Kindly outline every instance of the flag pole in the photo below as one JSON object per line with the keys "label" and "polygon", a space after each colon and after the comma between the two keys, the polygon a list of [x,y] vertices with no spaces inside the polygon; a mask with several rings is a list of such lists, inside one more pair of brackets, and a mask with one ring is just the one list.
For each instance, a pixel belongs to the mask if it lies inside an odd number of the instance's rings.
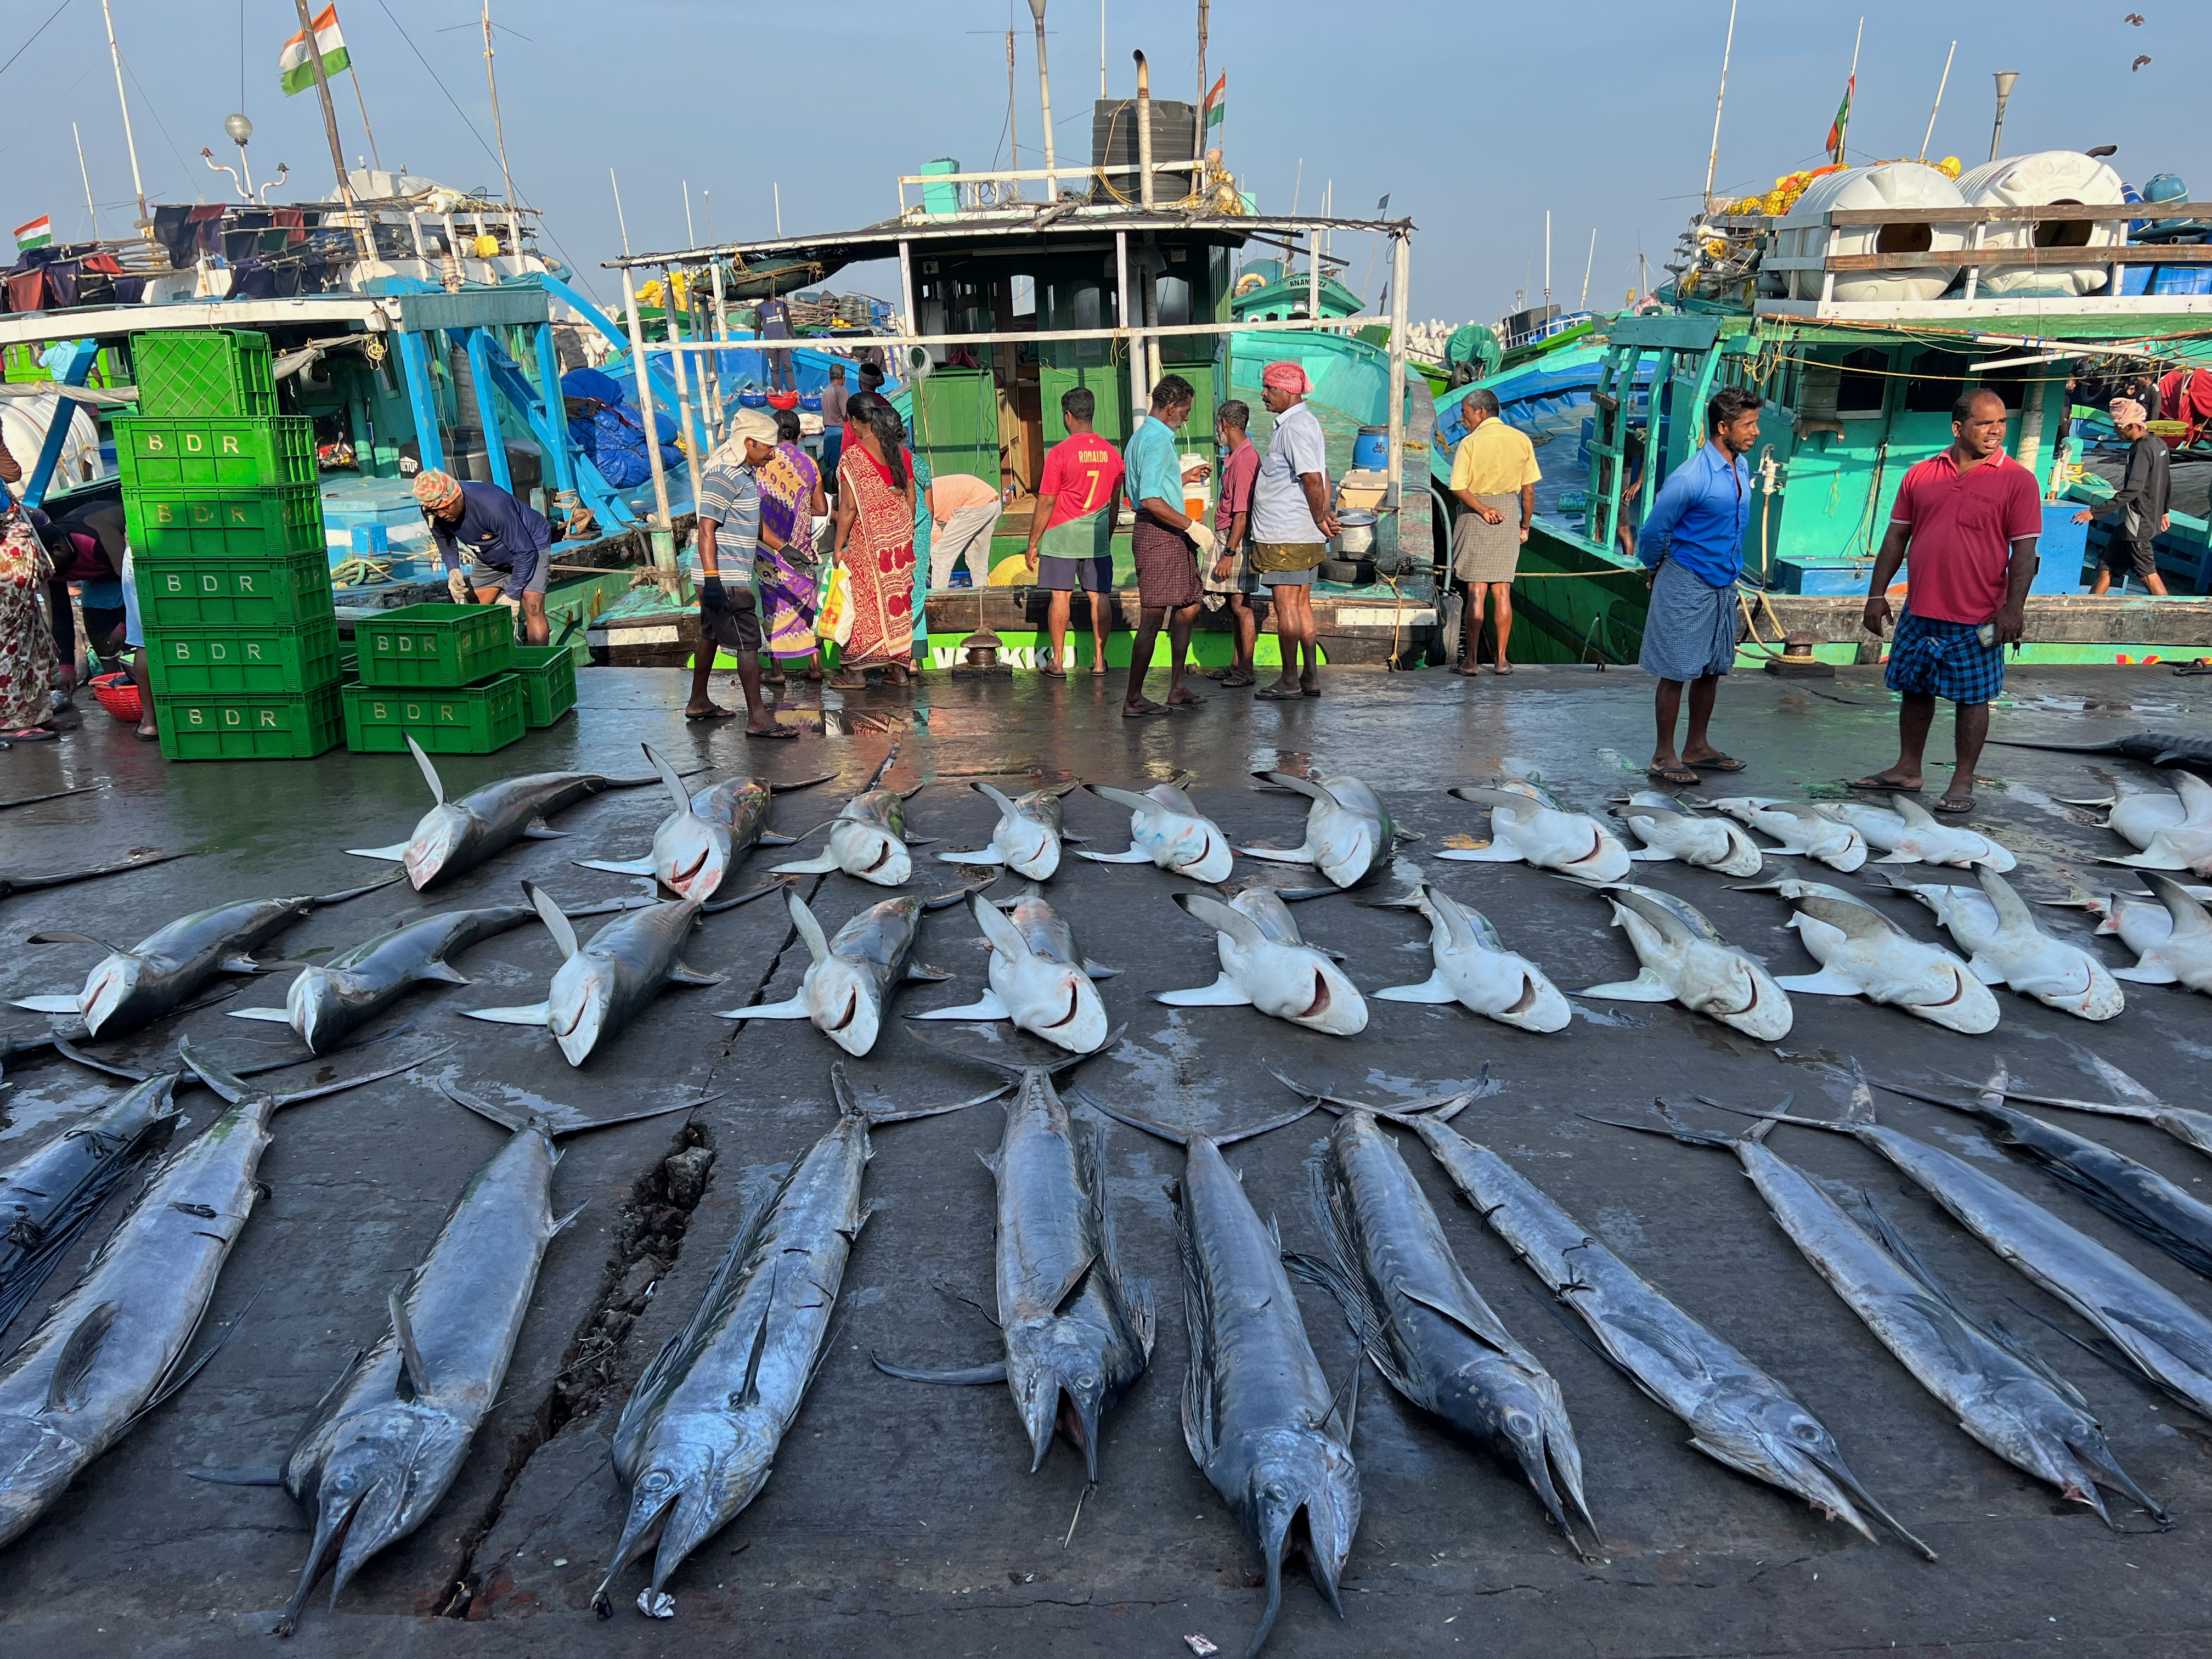
{"label": "flag pole", "polygon": [[100,240],[99,216],[90,185],[77,124],[72,121],[72,131],[80,163],[80,170],[85,190],[88,212],[91,217],[93,234],[95,240]]}
{"label": "flag pole", "polygon": [[1725,40],[1707,177],[1705,191],[1705,212],[1711,213],[1713,187],[1717,173],[1719,135],[1737,9],[1737,0],[1731,0],[1730,15]]}
{"label": "flag pole", "polygon": [[1957,42],[1954,40],[1950,45],[1938,91],[1923,139],[1923,144],[1918,158],[1924,162],[1932,138],[1933,129],[1939,113],[1942,101],[1948,85],[1948,76],[1954,58]]}
{"label": "flag pole", "polygon": [[118,100],[138,208],[137,228],[149,241],[152,241],[152,227],[143,184],[124,85],[123,72],[108,0],[100,0],[115,76]]}
{"label": "flag pole", "polygon": [[489,0],[483,0],[482,21],[488,85],[507,204],[512,210],[515,200],[504,142],[493,63],[494,56]]}
{"label": "flag pole", "polygon": [[307,39],[307,53],[321,106],[328,144],[337,173],[340,194],[352,225],[357,253],[365,259],[370,255],[371,243],[356,204],[356,198],[343,157],[327,74],[316,40],[313,21],[308,10],[307,0],[295,0],[297,14]]}
{"label": "flag pole", "polygon": [[1858,23],[1847,88],[1846,100],[1843,118],[1838,126],[1838,143],[1834,159],[1838,164],[1842,163],[1846,147],[1848,125],[1850,115],[1850,104],[1855,101],[1856,70],[1863,35],[1863,19],[1862,15]]}

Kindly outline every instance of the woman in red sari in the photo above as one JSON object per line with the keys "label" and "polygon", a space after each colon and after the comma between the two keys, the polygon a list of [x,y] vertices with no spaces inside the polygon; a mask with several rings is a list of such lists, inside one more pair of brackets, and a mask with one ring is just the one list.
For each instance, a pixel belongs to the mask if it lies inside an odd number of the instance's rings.
{"label": "woman in red sari", "polygon": [[915,489],[911,454],[903,445],[903,422],[888,402],[862,393],[848,404],[850,439],[838,462],[840,487],[834,532],[836,556],[848,571],[854,622],[833,686],[849,690],[865,686],[864,669],[882,665],[892,684],[905,684],[910,677],[915,570]]}

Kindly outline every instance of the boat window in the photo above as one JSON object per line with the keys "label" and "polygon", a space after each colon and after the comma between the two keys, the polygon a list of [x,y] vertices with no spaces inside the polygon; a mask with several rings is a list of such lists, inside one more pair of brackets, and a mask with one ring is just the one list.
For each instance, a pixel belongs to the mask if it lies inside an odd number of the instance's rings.
{"label": "boat window", "polygon": [[1836,392],[1836,410],[1838,416],[1879,416],[1886,403],[1888,354],[1880,348],[1862,348],[1844,356]]}
{"label": "boat window", "polygon": [[2008,410],[2017,413],[2024,407],[2026,390],[2029,377],[2027,368],[2022,367],[1984,374],[1980,380],[1980,389],[1996,392],[2001,397]]}
{"label": "boat window", "polygon": [[1968,357],[1953,352],[1924,351],[1913,364],[1905,390],[1905,409],[1911,412],[1949,412],[1964,387]]}
{"label": "boat window", "polygon": [[[1103,283],[1094,279],[1061,280],[1052,283],[1045,291],[1048,315],[1045,326],[1053,331],[1097,329],[1102,326]],[[1055,343],[1049,347],[1052,362],[1058,368],[1103,364],[1107,342],[1095,339]]]}
{"label": "boat window", "polygon": [[[1191,286],[1188,279],[1163,274],[1155,280],[1158,321],[1161,325],[1188,325],[1191,320]],[[1171,255],[1179,251],[1170,250]]]}

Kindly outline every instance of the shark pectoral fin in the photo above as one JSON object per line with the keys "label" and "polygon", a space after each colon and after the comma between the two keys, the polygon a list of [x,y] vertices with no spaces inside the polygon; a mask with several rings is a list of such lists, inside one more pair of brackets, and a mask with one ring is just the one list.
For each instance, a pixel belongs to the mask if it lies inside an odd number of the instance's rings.
{"label": "shark pectoral fin", "polygon": [[679,962],[671,968],[668,976],[671,982],[695,986],[714,986],[724,982],[726,975],[702,973]]}
{"label": "shark pectoral fin", "polygon": [[910,961],[906,971],[908,980],[927,981],[944,981],[957,977],[952,972],[927,963]]}
{"label": "shark pectoral fin", "polygon": [[1076,849],[1076,856],[1092,861],[1105,864],[1141,864],[1152,862],[1151,855],[1139,848],[1133,847],[1125,852],[1115,854],[1101,853],[1085,849]]}
{"label": "shark pectoral fin", "polygon": [[811,1012],[807,999],[803,993],[780,1003],[763,1004],[722,1011],[716,1017],[738,1020],[762,1019],[781,1020],[802,1020],[811,1018]]}
{"label": "shark pectoral fin", "polygon": [[1970,959],[1967,964],[1970,969],[1981,982],[1989,985],[1997,985],[2006,983],[2008,976],[2002,969],[1983,956],[1977,954]]}
{"label": "shark pectoral fin", "polygon": [[27,942],[34,944],[73,943],[96,945],[112,953],[119,953],[116,947],[105,941],[81,933],[68,931],[48,930],[28,936]]}
{"label": "shark pectoral fin", "polygon": [[956,863],[988,865],[1002,864],[1006,860],[1004,853],[988,848],[968,851],[958,851],[941,853],[935,855],[939,860]]}
{"label": "shark pectoral fin", "polygon": [[1005,1382],[1007,1379],[1006,1364],[1003,1360],[980,1366],[960,1370],[934,1370],[896,1365],[885,1362],[872,1352],[870,1360],[878,1370],[901,1379],[928,1383],[958,1386],[975,1386]]}
{"label": "shark pectoral fin", "polygon": [[413,976],[418,981],[443,983],[458,986],[468,986],[473,981],[442,960],[432,959],[424,963],[415,970]]}
{"label": "shark pectoral fin", "polygon": [[948,1020],[957,1019],[994,1021],[1012,1018],[1011,1012],[995,992],[987,990],[980,1000],[969,1005],[908,1014],[908,1018],[922,1020]]}
{"label": "shark pectoral fin", "polygon": [[814,859],[771,866],[769,872],[778,874],[803,873],[827,873],[836,870],[841,866],[834,854],[825,852]]}
{"label": "shark pectoral fin", "polygon": [[84,1317],[67,1340],[51,1374],[46,1409],[50,1412],[76,1412],[86,1403],[88,1380],[112,1323],[118,1304],[111,1300],[98,1304]]}
{"label": "shark pectoral fin", "polygon": [[1119,976],[1122,970],[1115,969],[1085,957],[1083,965],[1084,970],[1087,976],[1095,981]]}
{"label": "shark pectoral fin", "polygon": [[1640,862],[1659,862],[1674,861],[1674,854],[1657,848],[1645,847],[1629,852],[1631,861]]}
{"label": "shark pectoral fin", "polygon": [[233,974],[254,975],[264,971],[263,965],[250,957],[240,955],[224,958],[219,965],[222,971]]}
{"label": "shark pectoral fin", "polygon": [[15,1000],[9,1005],[29,1011],[54,1014],[76,1014],[81,1012],[79,997],[76,994],[45,995]]}
{"label": "shark pectoral fin", "polygon": [[404,842],[383,848],[368,849],[343,849],[348,855],[397,862],[403,860],[408,843]]}
{"label": "shark pectoral fin", "polygon": [[575,860],[578,866],[607,872],[635,876],[651,876],[656,874],[656,868],[650,856],[632,860]]}
{"label": "shark pectoral fin", "polygon": [[1303,847],[1291,849],[1252,846],[1234,848],[1233,851],[1237,855],[1265,862],[1310,865],[1314,862],[1312,854]]}
{"label": "shark pectoral fin", "polygon": [[465,1017],[487,1022],[526,1026],[542,1026],[546,1024],[550,1017],[549,1004],[542,1002],[536,1005],[464,1011]]}
{"label": "shark pectoral fin", "polygon": [[1523,861],[1521,854],[1494,842],[1488,846],[1474,848],[1449,848],[1438,851],[1435,855],[1437,859],[1454,861],[1506,863]]}
{"label": "shark pectoral fin", "polygon": [[286,1009],[265,1007],[227,1011],[227,1017],[289,1024],[290,1017]]}
{"label": "shark pectoral fin", "polygon": [[1774,982],[1786,992],[1822,995],[1856,996],[1863,994],[1863,988],[1845,976],[1832,970],[1825,969],[1814,974],[1802,975],[1777,976]]}
{"label": "shark pectoral fin", "polygon": [[1457,1001],[1456,994],[1443,982],[1439,975],[1432,974],[1428,979],[1417,984],[1387,988],[1368,994],[1380,1000],[1407,1003],[1432,1004],[1449,1004]]}
{"label": "shark pectoral fin", "polygon": [[1223,975],[1209,986],[1183,990],[1152,993],[1152,999],[1166,1006],[1191,1007],[1250,1006],[1251,1000],[1228,975]]}
{"label": "shark pectoral fin", "polygon": [[903,838],[903,844],[910,848],[914,847],[936,844],[942,838],[932,836],[922,836],[908,835]]}
{"label": "shark pectoral fin", "polygon": [[541,818],[535,821],[521,832],[526,839],[544,839],[568,838],[568,833],[553,829]]}
{"label": "shark pectoral fin", "polygon": [[1646,969],[1632,981],[1604,983],[1571,993],[1578,996],[1635,1002],[1663,1003],[1675,1000],[1674,989],[1662,979]]}
{"label": "shark pectoral fin", "polygon": [[283,1471],[277,1465],[250,1466],[190,1469],[184,1471],[189,1477],[210,1483],[246,1487],[275,1487],[283,1486]]}
{"label": "shark pectoral fin", "polygon": [[2131,967],[2110,969],[2113,979],[2146,984],[2166,984],[2177,982],[2179,977],[2173,969],[2160,962],[2148,958]]}

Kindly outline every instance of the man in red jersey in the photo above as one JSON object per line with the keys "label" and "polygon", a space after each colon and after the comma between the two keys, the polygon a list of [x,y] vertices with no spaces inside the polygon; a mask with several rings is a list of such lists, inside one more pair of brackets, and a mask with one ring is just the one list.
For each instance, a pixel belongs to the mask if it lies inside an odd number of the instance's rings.
{"label": "man in red jersey", "polygon": [[1050,593],[1048,624],[1052,641],[1052,662],[1039,671],[1049,678],[1065,678],[1073,663],[1066,648],[1073,593],[1079,583],[1089,597],[1094,648],[1092,673],[1103,674],[1112,586],[1111,543],[1125,468],[1117,448],[1094,431],[1095,393],[1078,386],[1063,394],[1060,406],[1070,435],[1049,450],[1043,465],[1026,555],[1027,562]]}

